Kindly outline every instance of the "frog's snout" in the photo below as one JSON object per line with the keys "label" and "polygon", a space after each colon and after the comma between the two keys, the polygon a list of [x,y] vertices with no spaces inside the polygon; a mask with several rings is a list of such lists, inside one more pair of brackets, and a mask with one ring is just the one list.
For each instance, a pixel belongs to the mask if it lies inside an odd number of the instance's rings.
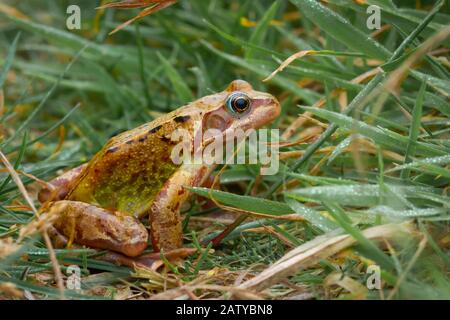
{"label": "frog's snout", "polygon": [[280,104],[276,98],[269,94],[265,93],[257,93],[259,94],[252,96],[251,111],[249,114],[238,121],[232,126],[246,130],[252,128],[257,129],[271,122],[280,115]]}
{"label": "frog's snout", "polygon": [[275,97],[269,94],[265,94],[265,95],[257,98],[253,100],[253,105],[255,116],[255,120],[260,126],[272,121],[278,117],[281,111],[280,103]]}
{"label": "frog's snout", "polygon": [[251,112],[242,113],[231,127],[247,129],[252,128],[257,129],[272,121],[279,116],[281,109],[279,101],[275,97],[268,93],[264,92],[255,91],[250,83],[244,80],[237,79],[231,82],[226,91],[229,97],[234,94],[242,94],[247,95],[251,102]]}
{"label": "frog's snout", "polygon": [[269,104],[269,118],[270,116],[272,121],[273,120],[277,118],[280,114],[281,112],[281,107],[279,102],[278,99],[273,96],[272,95],[270,99],[271,101]]}

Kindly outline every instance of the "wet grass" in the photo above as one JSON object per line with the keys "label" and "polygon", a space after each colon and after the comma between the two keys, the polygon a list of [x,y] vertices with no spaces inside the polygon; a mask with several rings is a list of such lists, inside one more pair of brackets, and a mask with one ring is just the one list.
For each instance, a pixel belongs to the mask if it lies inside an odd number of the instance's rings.
{"label": "wet grass", "polygon": [[[47,181],[67,169],[89,160],[112,135],[135,127],[194,99],[223,89],[232,79],[241,78],[251,82],[256,89],[274,94],[282,103],[282,113],[272,126],[286,133],[285,140],[305,142],[281,148],[280,172],[274,176],[259,176],[257,166],[229,165],[221,176],[221,192],[195,188],[193,193],[213,198],[224,205],[265,215],[263,219],[249,219],[235,229],[215,251],[201,244],[234,221],[219,208],[204,209],[196,197],[184,217],[185,245],[199,248],[199,253],[175,265],[165,260],[158,273],[143,269],[133,270],[94,259],[101,253],[91,249],[57,249],[55,253],[66,279],[68,265],[81,267],[83,292],[64,290],[67,298],[170,298],[193,295],[201,298],[260,297],[268,299],[305,298],[328,299],[434,299],[450,299],[449,265],[449,199],[446,192],[450,181],[450,106],[449,37],[450,9],[448,1],[417,1],[418,9],[412,1],[365,1],[381,6],[383,30],[371,34],[366,25],[366,6],[351,0],[329,0],[324,7],[314,0],[268,1],[181,1],[108,37],[108,32],[137,14],[138,10],[94,10],[100,2],[76,0],[82,11],[82,30],[67,31],[65,25],[67,1],[8,1],[0,6],[0,93],[0,148],[18,172],[32,198],[40,187],[31,176]],[[39,234],[29,235],[18,244],[19,234],[35,217],[9,173],[2,169],[0,176],[0,289],[4,297],[59,298],[48,251]],[[312,248],[304,249],[310,260],[297,257],[292,269],[280,267],[272,280],[262,279],[254,288],[247,282],[291,251],[312,244]],[[380,266],[382,290],[367,290],[368,266]],[[262,81],[295,52],[310,50],[268,81]],[[321,247],[320,238],[339,245],[339,235],[348,235],[358,243],[339,248]],[[381,241],[372,241],[366,230],[379,226]],[[384,226],[399,226],[404,231],[390,237]],[[281,220],[288,214],[303,221]]]}

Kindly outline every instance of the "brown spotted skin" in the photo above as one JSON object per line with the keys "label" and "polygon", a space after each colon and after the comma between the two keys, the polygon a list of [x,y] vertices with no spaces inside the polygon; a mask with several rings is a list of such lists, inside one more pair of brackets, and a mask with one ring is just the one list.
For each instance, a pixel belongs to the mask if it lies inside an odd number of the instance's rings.
{"label": "brown spotted skin", "polygon": [[[129,256],[139,255],[144,249],[147,243],[143,233],[144,228],[137,219],[148,216],[153,247],[155,251],[181,248],[183,238],[180,213],[181,204],[188,200],[189,193],[184,186],[200,186],[214,168],[204,165],[174,164],[170,157],[172,149],[179,141],[172,141],[172,134],[176,129],[183,128],[194,136],[194,123],[201,123],[204,131],[210,128],[218,129],[223,134],[239,128],[245,130],[252,128],[258,128],[276,118],[280,111],[279,102],[270,94],[254,91],[250,84],[241,80],[235,80],[224,91],[204,97],[148,123],[114,137],[84,166],[71,171],[52,181],[57,190],[50,194],[44,189],[39,196],[40,201],[54,201],[49,208],[53,212],[60,211],[60,215],[54,227],[71,242],[102,249],[108,249]],[[234,91],[244,91],[251,100],[251,109],[245,116],[237,117],[229,112],[225,105],[226,98]]]}
{"label": "brown spotted skin", "polygon": [[173,121],[168,122],[154,126],[150,123],[119,135],[111,139],[99,153],[94,157],[81,175],[74,183],[66,199],[92,203],[104,208],[118,210],[139,217],[148,212],[151,203],[160,190],[162,186],[177,170],[178,166],[174,165],[170,158],[170,154],[174,144],[164,140],[164,137],[170,137],[171,131],[180,126]]}
{"label": "brown spotted skin", "polygon": [[203,165],[198,165],[182,165],[179,169],[169,180],[167,180],[154,200],[149,210],[150,218],[152,245],[155,250],[164,249],[165,251],[180,248],[182,244],[182,227],[179,213],[181,206],[189,197],[189,193],[184,186],[200,186],[210,173],[213,168]]}

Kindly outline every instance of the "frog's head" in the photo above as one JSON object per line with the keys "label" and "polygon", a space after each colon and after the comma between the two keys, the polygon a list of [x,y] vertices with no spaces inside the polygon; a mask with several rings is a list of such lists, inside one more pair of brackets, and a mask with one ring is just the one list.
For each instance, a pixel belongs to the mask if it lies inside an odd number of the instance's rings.
{"label": "frog's head", "polygon": [[253,90],[253,88],[248,82],[241,80],[234,80],[224,91],[214,95],[206,97],[204,103],[208,105],[208,109],[203,116],[203,128],[206,130],[211,129],[215,129],[225,133],[238,129],[245,131],[249,129],[257,129],[275,119],[280,114],[280,105],[275,97],[267,93]]}

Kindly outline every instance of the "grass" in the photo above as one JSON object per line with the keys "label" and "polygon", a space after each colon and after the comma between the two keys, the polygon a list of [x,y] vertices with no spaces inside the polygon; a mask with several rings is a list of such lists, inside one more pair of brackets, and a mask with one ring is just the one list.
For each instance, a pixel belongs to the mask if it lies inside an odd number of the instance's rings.
{"label": "grass", "polygon": [[[64,296],[75,299],[124,299],[194,297],[289,299],[450,299],[449,216],[450,201],[446,193],[450,182],[450,107],[449,34],[450,12],[449,1],[365,1],[381,7],[383,29],[374,33],[366,28],[366,5],[352,0],[331,0],[319,3],[314,0],[266,1],[182,1],[138,21],[109,37],[107,33],[137,14],[139,10],[94,10],[101,2],[78,0],[82,15],[82,30],[65,29],[66,7],[75,1],[7,1],[0,6],[0,47],[8,49],[0,53],[0,148],[18,173],[33,198],[40,187],[32,177],[48,181],[62,171],[88,161],[111,136],[157,117],[201,96],[222,90],[231,81],[239,77],[252,83],[256,89],[274,94],[282,103],[282,116],[271,125],[285,133],[286,140],[308,142],[280,148],[283,160],[276,176],[258,176],[258,166],[228,165],[221,176],[221,191],[193,187],[192,193],[213,198],[221,204],[260,217],[246,220],[228,235],[221,246],[215,249],[201,245],[234,221],[219,208],[204,209],[196,196],[184,217],[185,245],[198,248],[198,253],[176,264],[164,258],[159,272],[121,267],[94,259],[102,252],[91,249],[56,249],[54,253],[66,278],[68,265],[80,266],[83,291],[65,290]],[[57,298],[61,295],[56,285],[48,249],[39,234],[29,234],[19,243],[19,236],[35,217],[7,170],[0,171],[0,298]],[[379,265],[383,284],[379,291],[366,288],[368,266]],[[299,51],[310,51],[294,61],[268,81],[264,81],[281,63]]]}

